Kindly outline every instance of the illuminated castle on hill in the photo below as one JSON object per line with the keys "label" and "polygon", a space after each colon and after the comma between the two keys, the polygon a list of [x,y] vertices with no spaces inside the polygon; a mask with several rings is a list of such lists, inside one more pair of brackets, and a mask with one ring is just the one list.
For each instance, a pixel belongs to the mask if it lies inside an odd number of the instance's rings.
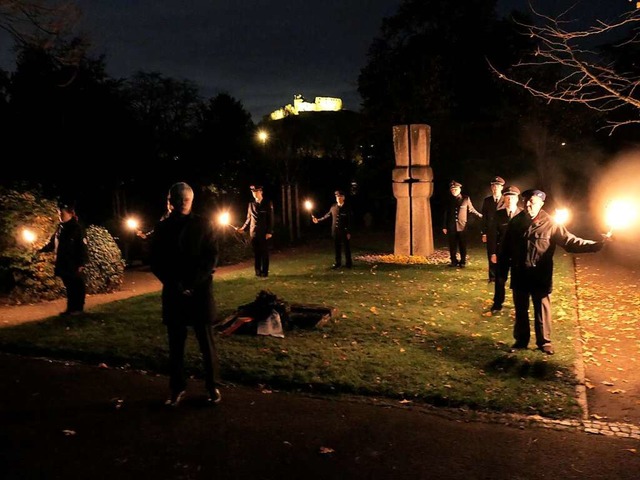
{"label": "illuminated castle on hill", "polygon": [[293,105],[289,104],[277,110],[273,111],[270,115],[270,120],[278,120],[290,115],[297,115],[302,112],[338,111],[342,109],[342,101],[340,98],[330,97],[315,97],[314,103],[306,102],[302,95],[298,94],[294,96]]}

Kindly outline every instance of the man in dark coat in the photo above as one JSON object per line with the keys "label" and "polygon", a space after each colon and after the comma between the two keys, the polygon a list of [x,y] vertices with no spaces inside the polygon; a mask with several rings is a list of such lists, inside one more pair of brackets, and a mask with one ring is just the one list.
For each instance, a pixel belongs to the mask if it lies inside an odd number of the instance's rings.
{"label": "man in dark coat", "polygon": [[513,334],[515,341],[512,349],[527,349],[530,338],[529,303],[531,298],[534,310],[534,330],[538,349],[551,356],[554,352],[551,338],[552,318],[550,295],[552,291],[553,257],[557,244],[570,253],[579,253],[596,252],[602,249],[605,239],[598,242],[580,238],[572,234],[562,225],[557,224],[542,208],[547,195],[541,190],[528,190],[522,194],[526,209],[513,218],[508,224],[498,258],[500,274],[505,278],[504,270],[511,268],[511,286],[515,308],[515,321]]}
{"label": "man in dark coat", "polygon": [[[489,262],[497,272],[497,263],[498,253],[503,242],[507,227],[512,218],[513,218],[523,210],[518,204],[519,200],[520,190],[514,186],[509,186],[503,189],[502,207],[495,212],[491,225],[488,228],[488,233],[496,240],[487,244],[489,251]],[[497,312],[501,310],[504,302],[506,281],[508,273],[508,268],[502,275],[496,274],[495,281],[493,304],[491,308],[491,312]]]}
{"label": "man in dark coat", "polygon": [[319,218],[312,216],[312,221],[316,224],[330,218],[332,219],[331,228],[331,233],[334,240],[334,245],[335,261],[331,268],[339,268],[342,264],[342,249],[344,246],[345,266],[352,269],[352,261],[350,244],[352,217],[352,213],[348,205],[345,205],[345,193],[338,189],[335,193],[336,202],[331,206],[329,211],[323,216]]}
{"label": "man in dark coat", "polygon": [[491,192],[492,194],[484,198],[483,203],[481,208],[482,218],[481,228],[482,242],[486,244],[488,267],[488,283],[494,282],[496,278],[496,263],[491,261],[491,252],[495,252],[496,248],[496,242],[495,229],[491,228],[497,210],[503,207],[503,200],[502,193],[505,182],[502,177],[497,176],[492,178],[490,185]]}
{"label": "man in dark coat", "polygon": [[274,210],[272,202],[264,199],[262,186],[256,186],[252,185],[250,188],[254,199],[248,206],[246,221],[237,231],[242,232],[249,226],[249,230],[254,256],[255,275],[259,277],[268,277],[269,271],[269,249],[268,240],[272,238],[274,227]]}
{"label": "man in dark coat", "polygon": [[84,269],[89,259],[85,231],[79,221],[75,211],[74,202],[61,200],[58,204],[59,225],[47,244],[39,251],[44,252],[50,252],[55,251],[56,255],[54,271],[55,275],[61,278],[66,290],[67,305],[65,310],[59,314],[64,315],[78,315],[83,313],[86,295],[86,290],[84,274]]}
{"label": "man in dark coat", "polygon": [[[449,183],[450,196],[445,208],[442,232],[447,236],[451,261],[450,266],[454,267],[458,266],[462,268],[466,267],[467,251],[467,238],[466,231],[469,213],[473,214],[482,220],[482,214],[475,209],[469,197],[461,194],[462,184],[454,180]],[[460,259],[458,260],[456,255],[459,249]]]}
{"label": "man in dark coat", "polygon": [[205,386],[207,391],[207,402],[211,404],[220,402],[218,357],[214,342],[213,327],[215,320],[215,305],[213,291],[213,275],[218,259],[217,242],[211,222],[193,213],[192,208],[194,193],[188,184],[181,182],[170,187],[168,199],[172,207],[170,214],[156,225],[151,241],[150,267],[162,284],[162,319],[167,328],[169,348],[170,395],[165,404],[174,407],[178,407],[186,392],[186,379],[184,371],[184,353],[188,326],[192,327],[198,342],[203,361]]}

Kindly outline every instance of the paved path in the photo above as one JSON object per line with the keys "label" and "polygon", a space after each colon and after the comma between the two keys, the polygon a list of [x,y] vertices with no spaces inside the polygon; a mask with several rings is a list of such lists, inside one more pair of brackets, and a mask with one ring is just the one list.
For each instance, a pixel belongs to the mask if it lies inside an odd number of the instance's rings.
{"label": "paved path", "polygon": [[3,480],[43,479],[86,480],[168,479],[218,480],[257,479],[390,480],[455,479],[517,480],[568,479],[637,480],[640,469],[640,440],[588,434],[567,425],[539,429],[540,423],[515,420],[506,416],[488,421],[470,412],[406,406],[373,399],[321,398],[227,385],[222,390],[223,402],[215,407],[204,407],[202,381],[190,381],[189,397],[178,410],[166,410],[159,401],[166,393],[166,378],[137,372],[0,354],[0,469]]}

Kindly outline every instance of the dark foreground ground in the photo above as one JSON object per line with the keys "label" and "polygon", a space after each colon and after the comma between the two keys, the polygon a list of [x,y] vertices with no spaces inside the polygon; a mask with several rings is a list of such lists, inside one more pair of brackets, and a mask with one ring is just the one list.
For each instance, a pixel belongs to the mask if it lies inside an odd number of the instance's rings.
{"label": "dark foreground ground", "polygon": [[383,404],[372,400],[315,398],[228,385],[222,389],[223,402],[214,408],[202,405],[202,382],[192,380],[187,401],[178,409],[169,411],[162,406],[167,384],[166,378],[134,372],[0,354],[0,470],[2,479],[386,479],[637,479],[640,471],[640,440],[589,434],[577,429],[557,430],[503,420],[475,418],[461,412]]}

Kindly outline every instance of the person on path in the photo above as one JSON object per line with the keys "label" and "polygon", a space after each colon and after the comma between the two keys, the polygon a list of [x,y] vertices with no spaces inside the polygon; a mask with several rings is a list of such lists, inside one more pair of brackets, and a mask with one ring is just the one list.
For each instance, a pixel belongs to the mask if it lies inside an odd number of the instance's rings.
{"label": "person on path", "polygon": [[481,228],[482,242],[486,245],[488,265],[488,282],[491,283],[496,280],[496,262],[491,262],[491,255],[496,251],[496,232],[492,225],[497,211],[503,207],[503,189],[505,182],[502,177],[494,176],[490,182],[491,195],[485,197],[481,208],[482,218]]}
{"label": "person on path", "polygon": [[59,315],[78,315],[83,314],[86,295],[86,287],[84,273],[84,269],[89,260],[86,233],[76,214],[74,202],[61,200],[58,204],[59,225],[47,244],[38,251],[43,252],[55,252],[55,261],[54,274],[61,278],[66,290],[66,309]]}
{"label": "person on path", "polygon": [[493,302],[491,309],[492,312],[496,312],[501,311],[504,303],[508,269],[501,275],[497,274],[498,268],[498,253],[503,242],[506,230],[509,223],[513,218],[523,210],[518,204],[520,192],[519,188],[514,186],[509,186],[503,189],[503,208],[498,209],[495,213],[491,224],[488,228],[495,240],[487,245],[489,248],[489,263],[493,265],[496,272]]}
{"label": "person on path", "polygon": [[[454,180],[449,183],[450,196],[445,207],[443,226],[442,231],[447,237],[450,255],[450,266],[463,268],[466,266],[467,254],[467,235],[466,231],[467,227],[468,219],[470,213],[482,220],[482,214],[475,209],[469,197],[461,194],[462,184]],[[459,260],[457,256],[458,251],[460,255]]]}
{"label": "person on path", "polygon": [[150,266],[152,271],[162,284],[162,319],[167,329],[169,349],[170,394],[164,405],[177,408],[185,396],[187,384],[184,369],[184,355],[188,326],[193,329],[201,352],[204,370],[204,378],[208,404],[215,404],[221,402],[221,394],[219,389],[220,373],[218,357],[214,339],[213,327],[216,312],[213,290],[213,277],[218,258],[218,247],[213,227],[208,220],[192,212],[194,192],[188,184],[180,182],[171,186],[168,196],[172,209],[167,218],[157,222],[151,241]]}
{"label": "person on path", "polygon": [[513,331],[514,343],[511,350],[527,349],[530,339],[529,304],[533,302],[534,316],[534,329],[537,348],[547,355],[554,355],[554,348],[552,342],[552,319],[551,300],[553,269],[553,257],[557,245],[570,253],[586,253],[600,251],[609,237],[604,236],[601,241],[586,240],[572,234],[562,225],[557,224],[547,212],[541,209],[547,197],[544,191],[534,189],[523,192],[522,196],[525,203],[525,209],[511,220],[508,224],[498,258],[500,275],[506,279],[506,270],[511,269],[511,284],[515,309],[515,319]]}
{"label": "person on path", "polygon": [[254,199],[248,205],[246,221],[237,231],[242,232],[249,227],[252,248],[254,253],[254,259],[255,275],[258,277],[268,277],[269,273],[269,240],[272,238],[274,229],[274,208],[272,202],[264,198],[263,193],[263,187],[251,185],[250,189]]}
{"label": "person on path", "polygon": [[350,241],[351,237],[352,211],[345,203],[345,193],[339,189],[334,192],[337,203],[334,203],[326,214],[319,218],[312,216],[312,220],[314,224],[324,221],[330,218],[332,219],[331,228],[331,232],[334,243],[334,249],[335,261],[331,268],[336,269],[342,266],[342,252],[344,247],[345,268],[352,268],[352,261]]}

